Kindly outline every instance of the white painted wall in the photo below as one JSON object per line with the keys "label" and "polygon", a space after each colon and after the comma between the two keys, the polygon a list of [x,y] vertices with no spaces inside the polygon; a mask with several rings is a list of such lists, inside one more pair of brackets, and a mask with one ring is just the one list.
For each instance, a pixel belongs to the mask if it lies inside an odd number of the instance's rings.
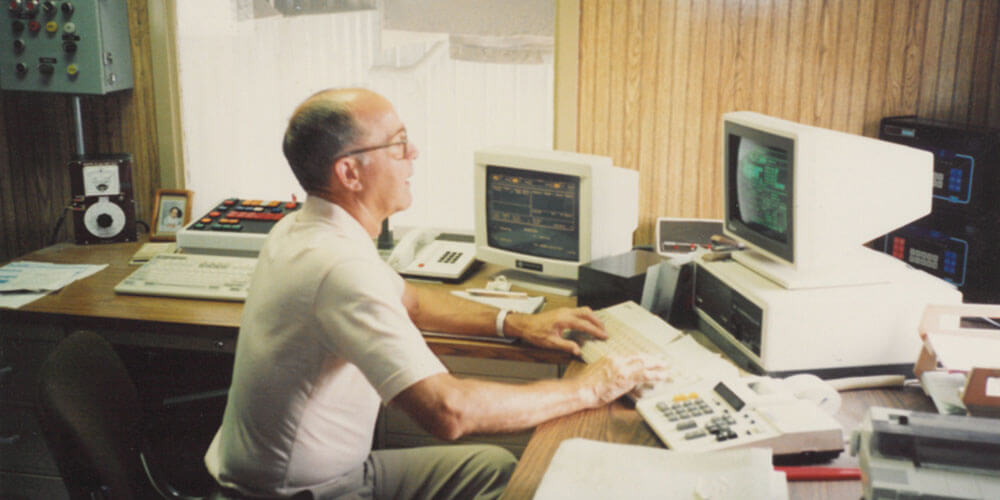
{"label": "white painted wall", "polygon": [[229,196],[270,199],[289,199],[291,195],[304,196],[281,154],[281,140],[288,117],[298,103],[310,94],[329,87],[362,86],[378,91],[394,102],[420,152],[412,182],[414,206],[392,218],[393,225],[425,225],[461,229],[472,229],[472,153],[476,148],[497,143],[551,148],[553,133],[553,67],[551,61],[534,65],[501,64],[455,61],[449,57],[448,36],[381,31],[379,11],[237,20],[235,3],[197,0],[177,0],[177,39],[186,186],[195,192],[194,213],[201,214],[219,200]]}

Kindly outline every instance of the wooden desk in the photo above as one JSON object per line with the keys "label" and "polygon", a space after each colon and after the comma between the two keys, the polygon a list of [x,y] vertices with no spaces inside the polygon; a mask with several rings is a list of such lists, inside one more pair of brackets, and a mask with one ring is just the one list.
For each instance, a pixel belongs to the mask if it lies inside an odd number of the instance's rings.
{"label": "wooden desk", "polygon": [[[547,422],[537,427],[522,456],[502,499],[529,499],[533,497],[555,451],[563,440],[578,437],[615,443],[624,443],[664,447],[631,404],[620,400],[605,407],[580,412]],[[842,393],[843,405],[836,416],[848,434],[861,422],[870,406],[881,406],[928,411],[934,411],[933,403],[918,388],[909,387],[897,389],[848,391]],[[789,483],[790,498],[797,499],[819,498],[842,499],[861,498],[862,488],[861,481],[798,481]],[[840,467],[857,467],[857,459],[846,450],[835,460],[824,465]],[[584,365],[574,361],[567,370],[566,375],[576,374]]]}
{"label": "wooden desk", "polygon": [[[106,269],[18,309],[0,309],[0,322],[58,325],[68,331],[83,329],[99,330],[117,343],[187,349],[233,351],[244,304],[236,302],[121,295],[114,293],[113,287],[138,267],[127,263],[142,242],[82,246],[64,243],[39,250],[18,259],[62,263],[87,264],[109,264]],[[448,355],[565,364],[571,360],[571,356],[557,351],[485,341],[428,337],[428,342],[434,352],[440,355]],[[451,289],[483,286],[490,275],[500,269],[492,266],[485,266],[461,285],[431,285]],[[575,298],[549,296],[546,307],[575,306]]]}

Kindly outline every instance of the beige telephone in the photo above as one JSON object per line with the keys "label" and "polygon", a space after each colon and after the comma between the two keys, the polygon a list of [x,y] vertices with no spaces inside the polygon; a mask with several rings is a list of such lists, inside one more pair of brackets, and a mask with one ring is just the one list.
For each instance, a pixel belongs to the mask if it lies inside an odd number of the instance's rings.
{"label": "beige telephone", "polygon": [[454,280],[460,279],[475,261],[475,246],[470,235],[451,234],[428,228],[413,228],[405,233],[385,261],[402,275],[409,277],[433,279]]}

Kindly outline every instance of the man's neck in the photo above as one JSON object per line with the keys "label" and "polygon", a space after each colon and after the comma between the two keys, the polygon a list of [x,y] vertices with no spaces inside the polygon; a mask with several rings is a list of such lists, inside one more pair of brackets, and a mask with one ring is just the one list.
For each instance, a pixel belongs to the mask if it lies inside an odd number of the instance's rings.
{"label": "man's neck", "polygon": [[370,210],[357,198],[338,196],[333,193],[317,191],[310,191],[309,194],[323,199],[339,206],[359,222],[359,223],[373,239],[381,232],[381,222],[384,217],[380,218]]}

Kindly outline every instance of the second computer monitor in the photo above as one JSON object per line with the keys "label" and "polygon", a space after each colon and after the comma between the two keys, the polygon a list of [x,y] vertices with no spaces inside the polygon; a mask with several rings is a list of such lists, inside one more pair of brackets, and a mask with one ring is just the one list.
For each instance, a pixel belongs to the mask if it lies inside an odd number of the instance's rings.
{"label": "second computer monitor", "polygon": [[511,147],[491,147],[475,152],[475,237],[478,259],[522,272],[527,276],[576,281],[579,266],[595,259],[627,252],[632,246],[632,236],[638,221],[638,175],[635,171],[613,166],[610,158],[579,153]]}
{"label": "second computer monitor", "polygon": [[756,272],[787,288],[805,288],[831,286],[878,280],[879,260],[863,247],[864,243],[921,217],[930,211],[933,179],[932,155],[928,152],[866,137],[796,123],[752,112],[734,112],[723,115],[723,171],[725,214],[724,234],[746,243],[751,251],[734,253],[734,258]]}

